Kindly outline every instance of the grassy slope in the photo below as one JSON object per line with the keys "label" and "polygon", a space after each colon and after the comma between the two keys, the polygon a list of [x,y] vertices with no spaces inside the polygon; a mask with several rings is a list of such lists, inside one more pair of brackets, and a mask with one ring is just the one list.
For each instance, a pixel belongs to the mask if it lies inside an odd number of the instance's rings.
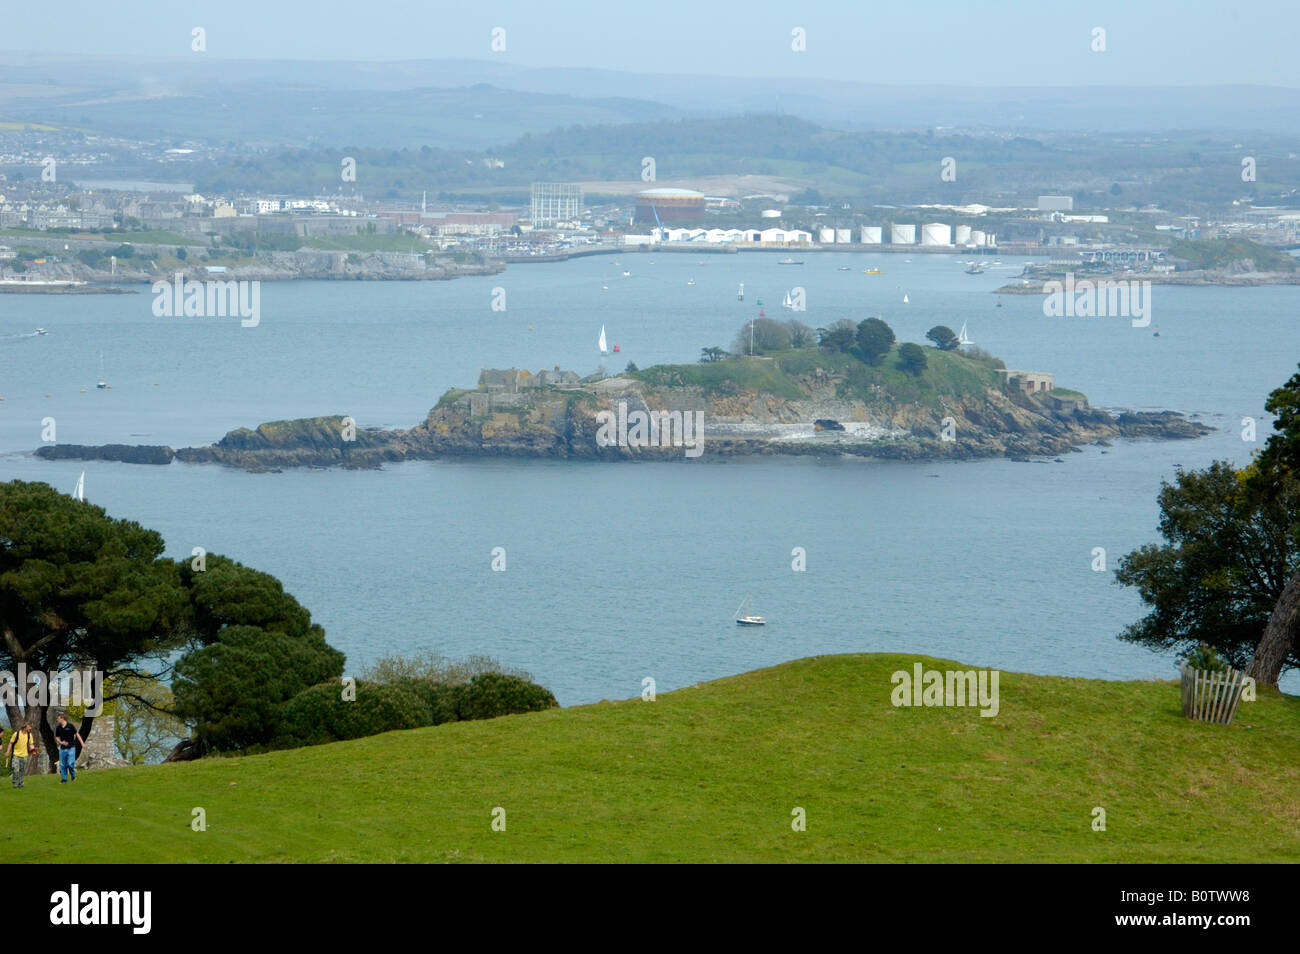
{"label": "grassy slope", "polygon": [[[0,842],[6,861],[988,861],[1300,861],[1300,700],[1265,690],[1228,728],[1195,723],[1180,717],[1176,683],[1114,682],[1002,674],[1000,715],[984,719],[972,708],[893,708],[889,674],[920,660],[929,668],[961,668],[926,657],[871,654],[811,658],[662,695],[654,703],[632,700],[424,729],[264,756],[85,773],[71,786],[44,775],[5,795],[14,824],[4,826]],[[208,831],[190,831],[191,808],[207,809]],[[1107,810],[1107,832],[1089,828],[1094,805]],[[489,829],[494,806],[507,809],[507,831]],[[807,810],[807,831],[791,831],[791,808]]]}

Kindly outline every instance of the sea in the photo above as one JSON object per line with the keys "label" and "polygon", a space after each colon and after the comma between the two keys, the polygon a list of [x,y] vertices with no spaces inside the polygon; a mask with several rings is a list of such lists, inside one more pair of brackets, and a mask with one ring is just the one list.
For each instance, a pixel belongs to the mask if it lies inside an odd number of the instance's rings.
{"label": "sea", "polygon": [[[1004,670],[1110,679],[1174,679],[1177,660],[1116,638],[1144,613],[1138,595],[1113,579],[1122,555],[1159,539],[1156,494],[1178,471],[1225,459],[1243,465],[1271,432],[1265,397],[1294,373],[1300,356],[1300,287],[1153,287],[1149,327],[1121,317],[1048,318],[1040,296],[994,295],[1028,260],[987,256],[984,275],[964,274],[969,256],[805,252],[799,265],[780,265],[781,253],[706,254],[631,253],[511,266],[502,274],[434,282],[264,282],[256,327],[232,317],[155,317],[148,285],[126,295],[0,295],[0,479],[42,480],[70,493],[84,469],[86,499],[161,532],[172,557],[220,553],[277,576],[358,670],[378,657],[430,649],[454,658],[478,653],[531,673],[566,705],[638,696],[650,677],[658,693],[811,655],[856,652],[921,653]],[[1010,367],[1053,372],[1057,385],[1085,392],[1095,407],[1182,411],[1216,430],[1192,441],[1127,441],[1032,461],[898,462],[855,459],[711,458],[651,463],[479,460],[408,462],[370,471],[308,469],[256,474],[209,465],[46,462],[32,455],[47,437],[62,443],[200,445],[261,422],[327,414],[350,414],[360,427],[411,427],[452,387],[474,387],[481,368],[568,368],[583,374],[697,360],[703,347],[729,347],[747,321],[760,314],[821,327],[839,319],[885,318],[900,340],[921,342],[934,324],[959,329]],[[745,596],[767,627],[739,628],[732,619]],[[807,311],[790,312],[780,302],[801,288]],[[602,325],[614,354],[601,358],[596,347]]]}

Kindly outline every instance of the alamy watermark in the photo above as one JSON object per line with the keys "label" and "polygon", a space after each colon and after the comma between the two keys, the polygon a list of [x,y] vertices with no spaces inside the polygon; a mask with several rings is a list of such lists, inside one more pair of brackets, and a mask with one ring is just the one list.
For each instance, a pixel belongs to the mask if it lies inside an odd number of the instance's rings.
{"label": "alamy watermark", "polygon": [[1150,281],[1124,280],[1075,280],[1074,273],[1067,273],[1064,282],[1050,281],[1044,284],[1043,314],[1048,317],[1131,317],[1133,327],[1147,327],[1151,320],[1152,293]]}
{"label": "alamy watermark", "polygon": [[704,411],[650,411],[634,410],[629,413],[626,401],[619,401],[617,413],[607,410],[596,413],[598,428],[595,440],[598,447],[658,448],[683,447],[687,458],[698,458],[703,452]]}
{"label": "alamy watermark", "polygon": [[157,317],[213,317],[240,316],[242,327],[256,327],[260,322],[260,280],[186,281],[182,272],[176,272],[174,281],[156,281],[151,287],[154,297],[152,312]]}
{"label": "alamy watermark", "polygon": [[999,710],[999,686],[1000,670],[977,670],[955,671],[924,670],[922,664],[917,662],[912,673],[902,670],[893,673],[890,680],[895,686],[890,696],[893,706],[935,706],[980,707],[980,717],[995,717]]}
{"label": "alamy watermark", "polygon": [[103,709],[103,672],[98,670],[45,671],[37,670],[29,671],[25,663],[18,663],[17,675],[7,670],[0,670],[0,706],[11,707],[22,703],[26,708],[45,707],[84,706],[86,715],[94,717],[100,715]]}

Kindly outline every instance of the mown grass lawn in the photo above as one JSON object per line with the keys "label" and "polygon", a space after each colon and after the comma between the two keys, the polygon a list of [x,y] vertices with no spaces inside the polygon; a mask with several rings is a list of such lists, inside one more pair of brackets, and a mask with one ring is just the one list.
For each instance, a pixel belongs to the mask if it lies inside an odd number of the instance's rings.
{"label": "mown grass lawn", "polygon": [[[417,730],[269,755],[120,770],[84,771],[75,784],[60,785],[56,775],[30,778],[24,791],[0,790],[5,818],[0,850],[8,862],[308,862],[571,861],[1272,862],[1300,860],[1300,700],[1263,689],[1228,728],[1191,722],[1179,714],[1178,686],[1171,682],[1119,682],[1002,674],[998,716],[983,719],[976,708],[894,708],[890,675],[921,660],[928,669],[969,668],[925,657],[872,654],[810,658],[657,696]],[[192,808],[206,809],[207,831],[191,831]],[[1106,832],[1092,830],[1094,806],[1106,810]],[[792,809],[806,811],[806,831],[792,831]],[[506,831],[490,827],[495,807],[505,808]]]}

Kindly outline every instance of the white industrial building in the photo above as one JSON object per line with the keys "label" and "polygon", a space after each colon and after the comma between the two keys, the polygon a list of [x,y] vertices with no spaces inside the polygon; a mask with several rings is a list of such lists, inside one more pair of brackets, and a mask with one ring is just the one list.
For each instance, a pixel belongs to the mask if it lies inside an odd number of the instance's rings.
{"label": "white industrial building", "polygon": [[955,225],[954,244],[961,246],[970,244],[972,230],[970,226],[966,225]]}
{"label": "white industrial building", "polygon": [[837,228],[835,231],[835,240],[837,244],[852,244],[852,228]]}
{"label": "white industrial building", "polygon": [[878,245],[882,243],[882,227],[874,226],[865,226],[860,229],[860,242],[863,244],[873,244]]}
{"label": "white industrial building", "polygon": [[987,243],[987,236],[985,230],[972,230],[970,238],[971,243],[978,247],[984,247]]}
{"label": "white industrial building", "polygon": [[835,241],[835,230],[831,227],[821,227],[818,233],[818,242],[821,244],[833,244]]}
{"label": "white industrial building", "polygon": [[907,225],[893,224],[891,227],[891,244],[900,245],[911,245],[916,244],[916,226],[912,224]]}
{"label": "white industrial building", "polygon": [[949,225],[941,223],[930,223],[922,226],[922,232],[921,245],[926,246],[948,246],[952,244],[952,231]]}

